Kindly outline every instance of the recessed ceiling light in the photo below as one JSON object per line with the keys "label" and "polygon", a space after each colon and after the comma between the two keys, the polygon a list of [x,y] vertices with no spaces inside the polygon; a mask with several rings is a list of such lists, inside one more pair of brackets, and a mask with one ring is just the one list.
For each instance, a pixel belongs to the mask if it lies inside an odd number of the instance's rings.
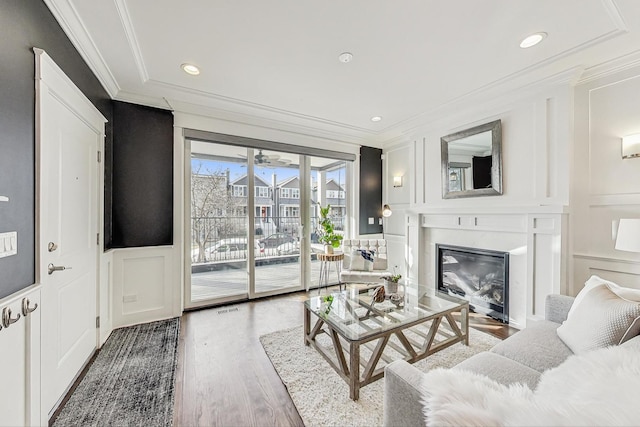
{"label": "recessed ceiling light", "polygon": [[532,34],[523,39],[519,46],[522,48],[528,48],[533,46],[541,42],[547,35],[547,33],[543,32],[537,32],[539,33]]}
{"label": "recessed ceiling light", "polygon": [[345,53],[340,54],[338,58],[340,62],[346,63],[350,62],[353,58],[353,56],[352,54],[348,52],[343,52]]}
{"label": "recessed ceiling light", "polygon": [[371,121],[374,122],[378,122],[382,120],[382,117],[378,116],[375,116],[371,118]]}
{"label": "recessed ceiling light", "polygon": [[200,73],[200,71],[198,67],[194,65],[186,63],[185,63],[181,65],[181,67],[183,70],[185,72],[191,75],[199,75]]}

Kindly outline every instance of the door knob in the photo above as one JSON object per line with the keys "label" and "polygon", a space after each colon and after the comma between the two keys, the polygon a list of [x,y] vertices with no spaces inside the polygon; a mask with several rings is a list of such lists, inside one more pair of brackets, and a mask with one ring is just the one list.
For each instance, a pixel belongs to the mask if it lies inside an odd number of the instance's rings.
{"label": "door knob", "polygon": [[48,266],[48,274],[50,275],[54,273],[52,272],[58,271],[62,271],[66,269],[71,269],[71,267],[59,266],[55,266],[54,264],[50,263]]}

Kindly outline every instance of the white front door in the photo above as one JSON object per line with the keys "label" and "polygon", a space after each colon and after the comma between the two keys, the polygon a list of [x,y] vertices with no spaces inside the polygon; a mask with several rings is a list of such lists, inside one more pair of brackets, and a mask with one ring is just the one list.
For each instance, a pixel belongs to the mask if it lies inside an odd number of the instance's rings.
{"label": "white front door", "polygon": [[41,77],[38,81],[39,145],[39,225],[39,275],[42,286],[42,401],[43,415],[49,415],[96,348],[97,342],[96,318],[97,306],[97,263],[98,247],[96,242],[98,229],[98,170],[97,153],[103,133],[103,124],[96,115],[97,111],[81,94],[42,51],[39,56]]}

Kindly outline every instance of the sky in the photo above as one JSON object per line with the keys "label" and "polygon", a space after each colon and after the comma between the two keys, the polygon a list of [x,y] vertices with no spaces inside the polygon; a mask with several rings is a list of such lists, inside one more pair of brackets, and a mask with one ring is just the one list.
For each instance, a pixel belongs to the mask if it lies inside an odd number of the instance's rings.
{"label": "sky", "polygon": [[[192,158],[191,163],[192,171],[196,171],[201,164],[199,174],[207,172],[216,174],[220,174],[224,173],[226,169],[229,169],[231,181],[247,173],[246,165],[240,163],[209,160]],[[272,174],[276,173],[277,182],[282,182],[292,177],[296,177],[300,174],[297,168],[269,167],[256,167],[255,174],[268,183],[270,183]],[[344,168],[327,173],[327,179],[333,179],[343,186],[346,180]],[[315,173],[313,173],[313,178],[315,182]]]}

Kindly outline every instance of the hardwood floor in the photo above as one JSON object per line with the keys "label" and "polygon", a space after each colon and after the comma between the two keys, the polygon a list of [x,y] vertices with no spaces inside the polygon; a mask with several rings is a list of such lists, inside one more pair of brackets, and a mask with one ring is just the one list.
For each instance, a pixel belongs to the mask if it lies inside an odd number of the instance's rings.
{"label": "hardwood floor", "polygon": [[[303,321],[302,302],[308,297],[306,291],[248,302],[188,312],[182,316],[178,364],[176,375],[176,399],[174,411],[174,426],[302,426],[303,422],[280,379],[259,342],[259,336],[272,332],[301,325]],[[495,320],[472,313],[470,317],[470,326],[503,339],[518,331]]]}

